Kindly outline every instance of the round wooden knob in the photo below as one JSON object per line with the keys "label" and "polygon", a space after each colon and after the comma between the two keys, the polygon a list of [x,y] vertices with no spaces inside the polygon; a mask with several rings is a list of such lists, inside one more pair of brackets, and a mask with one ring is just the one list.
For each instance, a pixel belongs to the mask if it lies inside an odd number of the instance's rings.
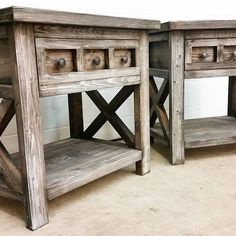
{"label": "round wooden knob", "polygon": [[98,56],[96,57],[92,60],[92,64],[99,65],[101,61],[101,60]]}
{"label": "round wooden knob", "polygon": [[207,52],[203,52],[202,54],[201,52],[201,58],[204,59],[208,58],[208,56],[209,56]]}
{"label": "round wooden knob", "polygon": [[57,65],[59,68],[64,68],[66,65],[66,60],[64,58],[60,58],[59,60],[58,58]]}
{"label": "round wooden knob", "polygon": [[125,56],[121,58],[122,63],[126,64],[127,62],[128,64],[128,58],[129,57]]}
{"label": "round wooden knob", "polygon": [[234,58],[236,58],[236,51],[235,51],[232,53]]}

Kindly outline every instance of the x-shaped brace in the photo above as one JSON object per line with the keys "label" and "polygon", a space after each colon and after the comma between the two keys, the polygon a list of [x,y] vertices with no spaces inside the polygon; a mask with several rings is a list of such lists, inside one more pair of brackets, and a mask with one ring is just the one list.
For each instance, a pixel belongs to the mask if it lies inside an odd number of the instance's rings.
{"label": "x-shaped brace", "polygon": [[158,118],[161,128],[165,138],[169,141],[169,120],[166,111],[164,107],[164,103],[169,93],[169,84],[167,79],[164,79],[159,90],[158,89],[155,82],[153,77],[151,75],[150,80],[150,125],[152,128],[155,123],[157,118]]}
{"label": "x-shaped brace", "polygon": [[101,112],[96,118],[84,132],[82,135],[82,137],[87,139],[93,137],[96,132],[108,121],[114,128],[119,134],[124,141],[125,141],[128,146],[133,147],[134,147],[134,135],[128,128],[115,112],[124,102],[134,91],[134,87],[132,86],[124,86],[112,100],[110,103],[107,103],[105,99],[102,96],[97,90],[93,91],[90,91],[86,92],[87,94],[99,109]]}

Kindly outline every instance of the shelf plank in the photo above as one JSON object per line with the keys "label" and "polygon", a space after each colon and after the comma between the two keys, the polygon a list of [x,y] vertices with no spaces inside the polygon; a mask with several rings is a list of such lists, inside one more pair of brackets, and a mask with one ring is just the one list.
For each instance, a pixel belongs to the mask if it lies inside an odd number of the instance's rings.
{"label": "shelf plank", "polygon": [[[236,118],[227,116],[223,116],[221,117],[216,117],[196,119],[186,120],[184,122],[184,141],[186,149],[191,148],[196,148],[201,147],[221,145],[230,144],[236,143]],[[157,139],[163,140],[163,135],[160,126],[157,122],[154,128],[151,128],[151,136]]]}
{"label": "shelf plank", "polygon": [[[46,179],[48,198],[50,200],[61,195],[88,183],[101,177],[125,167],[142,159],[142,151],[116,145],[108,144],[104,142],[75,139],[67,139],[46,145],[45,146],[44,150],[45,154],[46,174]],[[19,154],[13,154],[11,159],[14,159],[15,163],[19,165]]]}

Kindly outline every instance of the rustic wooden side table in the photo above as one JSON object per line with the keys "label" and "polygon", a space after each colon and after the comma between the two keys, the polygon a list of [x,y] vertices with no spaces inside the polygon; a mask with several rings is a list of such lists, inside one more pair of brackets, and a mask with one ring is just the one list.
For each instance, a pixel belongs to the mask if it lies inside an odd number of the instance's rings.
{"label": "rustic wooden side table", "polygon": [[[21,200],[25,206],[27,227],[34,230],[48,223],[47,201],[63,194],[105,175],[136,162],[136,174],[144,175],[150,171],[149,143],[150,135],[149,131],[148,58],[148,30],[161,28],[159,21],[153,21],[100,16],[24,8],[13,7],[0,10],[0,96],[3,100],[0,105],[0,135],[16,113],[19,144],[19,153],[10,155],[0,141],[0,196]],[[70,138],[43,146],[42,138],[41,115],[39,104],[39,97],[61,95],[68,94],[70,125]],[[132,93],[134,93],[135,125],[135,134],[131,132],[115,112]],[[101,112],[88,128],[84,129],[83,125],[82,92],[86,92]],[[93,139],[94,134],[101,128],[106,121],[110,122],[127,145],[123,145],[112,142]],[[97,90],[111,87],[123,87],[109,104]]]}
{"label": "rustic wooden side table", "polygon": [[[151,135],[152,139],[162,140],[168,144],[170,148],[170,161],[172,165],[183,164],[185,160],[185,156],[184,152],[185,148],[192,148],[236,143],[236,121],[234,117],[236,114],[236,27],[236,21],[187,21],[185,22],[169,22],[161,24],[161,30],[157,32],[153,32],[150,36],[150,90],[151,108],[150,113]],[[188,120],[184,121],[184,79],[214,77],[219,76],[229,76],[228,115],[221,117],[205,118]],[[152,76],[163,78],[163,82],[160,88],[158,89]],[[163,105],[169,94],[169,118]],[[160,123],[155,123],[158,118]]]}

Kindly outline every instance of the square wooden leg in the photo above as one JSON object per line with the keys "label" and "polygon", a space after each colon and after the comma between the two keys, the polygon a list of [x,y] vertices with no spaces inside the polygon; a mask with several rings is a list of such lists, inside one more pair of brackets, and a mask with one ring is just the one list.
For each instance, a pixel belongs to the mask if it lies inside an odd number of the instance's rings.
{"label": "square wooden leg", "polygon": [[150,136],[149,113],[149,67],[148,46],[149,42],[148,41],[148,36],[146,32],[140,32],[140,58],[141,80],[141,84],[136,86],[134,93],[135,109],[135,140],[136,148],[142,150],[143,156],[142,160],[136,163],[136,173],[140,175],[144,175],[150,172]]}
{"label": "square wooden leg", "polygon": [[26,215],[26,226],[31,229],[34,230],[48,223],[46,190],[45,179],[45,168],[41,127],[41,121],[39,103],[39,95],[36,64],[33,26],[29,24],[19,24],[10,25],[8,31],[9,42],[11,50],[10,52],[13,75],[12,75],[15,99],[15,106],[17,122],[17,126],[19,145],[19,149],[21,156],[21,174],[22,178],[23,200],[25,205]]}
{"label": "square wooden leg", "polygon": [[172,165],[183,164],[185,160],[184,147],[184,132],[183,128],[184,114],[184,36],[182,32],[176,32],[174,31],[170,33],[169,39],[171,58],[170,64],[169,89],[170,96],[169,100],[170,128],[170,161]]}

